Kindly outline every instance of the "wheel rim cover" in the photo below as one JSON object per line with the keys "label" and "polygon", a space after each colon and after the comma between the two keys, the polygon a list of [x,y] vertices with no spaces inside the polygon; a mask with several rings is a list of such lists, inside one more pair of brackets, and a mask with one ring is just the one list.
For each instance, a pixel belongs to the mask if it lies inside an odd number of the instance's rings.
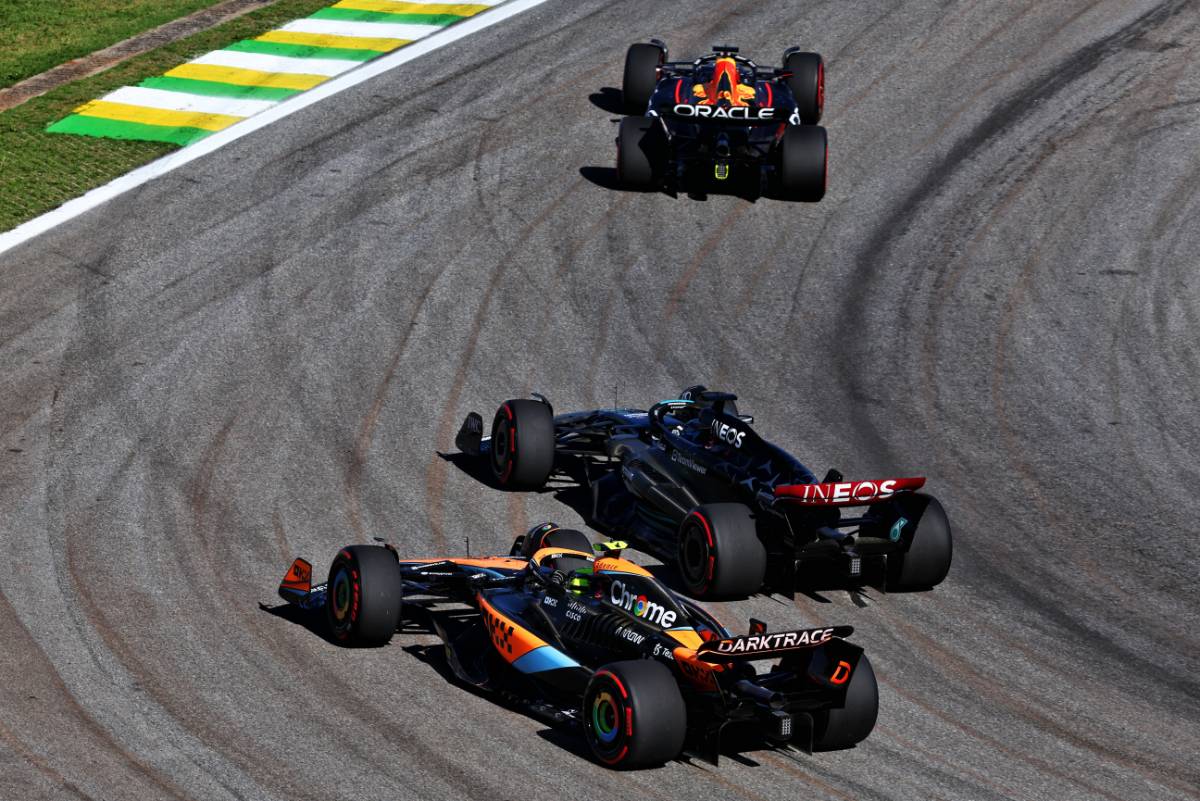
{"label": "wheel rim cover", "polygon": [[335,618],[340,622],[347,618],[350,607],[350,580],[345,568],[339,570],[335,576],[332,590],[333,610]]}
{"label": "wheel rim cover", "polygon": [[614,698],[608,691],[601,691],[593,698],[592,709],[592,725],[593,731],[600,742],[606,745],[612,744],[616,740],[619,733],[619,712]]}

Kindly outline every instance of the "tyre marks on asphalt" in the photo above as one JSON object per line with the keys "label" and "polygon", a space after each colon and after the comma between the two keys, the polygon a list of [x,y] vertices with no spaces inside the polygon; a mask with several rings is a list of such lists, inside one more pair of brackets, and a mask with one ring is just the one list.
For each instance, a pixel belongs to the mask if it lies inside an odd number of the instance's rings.
{"label": "tyre marks on asphalt", "polygon": [[441,275],[440,271],[433,279],[425,283],[417,297],[414,309],[377,387],[368,410],[362,419],[346,471],[344,486],[347,512],[351,529],[359,543],[368,543],[368,536],[363,527],[361,509],[361,485],[376,427],[403,358],[408,352],[410,340],[421,319],[432,291]]}
{"label": "tyre marks on asphalt", "polygon": [[[552,796],[614,780],[619,795],[733,794],[771,798],[1184,798],[1195,774],[1185,755],[1200,745],[1186,725],[1194,705],[1192,602],[1172,584],[1194,559],[1183,549],[1171,565],[1152,553],[1059,553],[1101,541],[1087,529],[1111,515],[1121,536],[1187,548],[1187,539],[1158,534],[1187,523],[1189,471],[1178,413],[1198,393],[1186,379],[1143,401],[1135,387],[1194,367],[1195,289],[1188,267],[1197,207],[1183,190],[1195,170],[1149,169],[1178,145],[1189,107],[1138,114],[1188,100],[1191,45],[1182,17],[1113,53],[1014,122],[957,151],[977,131],[970,110],[930,145],[932,166],[877,152],[871,137],[895,136],[902,153],[963,103],[943,73],[990,35],[1018,9],[955,4],[929,29],[933,3],[893,4],[867,37],[845,43],[862,16],[831,14],[813,29],[839,54],[837,91],[862,100],[830,104],[841,169],[829,200],[811,208],[759,202],[737,220],[770,265],[724,262],[739,237],[725,237],[681,289],[671,328],[662,326],[665,299],[706,237],[739,205],[735,198],[700,203],[580,186],[573,165],[611,156],[610,136],[583,98],[618,72],[630,4],[567,11],[589,17],[577,27],[529,16],[538,43],[482,41],[479,53],[439,56],[415,93],[371,87],[384,109],[355,107],[337,119],[306,118],[317,139],[252,174],[284,200],[252,198],[226,177],[198,242],[168,203],[161,211],[172,238],[165,259],[190,276],[161,294],[140,293],[127,264],[163,244],[158,230],[139,231],[140,240],[88,265],[93,287],[71,340],[58,415],[47,528],[57,548],[65,530],[76,580],[4,578],[53,663],[92,714],[134,754],[196,796],[220,797],[193,761],[245,788],[288,769],[301,795]],[[583,393],[602,404],[634,363],[620,399],[635,402],[702,371],[745,391],[748,408],[799,453],[861,469],[925,464],[956,525],[955,566],[945,587],[921,596],[802,599],[794,617],[764,598],[722,606],[734,619],[850,623],[876,666],[883,696],[879,730],[857,749],[792,760],[762,751],[723,761],[718,780],[687,764],[618,778],[590,762],[579,743],[455,685],[419,636],[374,653],[334,648],[306,628],[256,610],[294,554],[324,559],[356,519],[361,541],[380,520],[420,531],[422,498],[435,468],[395,443],[447,446],[463,410],[442,405],[457,377],[462,406],[506,387],[546,390],[567,409]],[[436,498],[445,542],[456,549],[460,529],[506,541],[523,515],[559,513],[552,497],[494,494],[451,470]],[[1001,71],[1039,45],[1045,50],[1011,76],[1026,92],[1089,33],[1101,40],[1148,6],[1111,2],[1048,42],[1030,13],[1019,16]],[[1113,301],[1104,307],[1076,272],[1095,253],[1073,253],[1079,226],[1132,212],[1103,236],[1142,272],[1098,276]],[[1034,391],[1054,368],[1095,394],[1087,414],[1123,422],[1110,438],[1085,436]],[[740,44],[774,42],[764,24],[778,9],[737,3],[725,19],[689,12],[669,35],[677,53],[688,49],[674,34],[717,24]],[[1079,459],[1046,447],[1069,435],[1073,452],[1122,456],[1112,480],[1155,497],[1072,495]],[[1091,175],[1106,171],[1113,125],[1133,130],[1145,192],[1126,202]],[[82,579],[126,651],[112,658],[78,603],[43,603],[37,583],[61,583],[68,600]],[[81,760],[40,747],[33,725],[9,715],[1,723],[52,768],[90,793]],[[898,52],[946,59],[909,91],[875,78]],[[1098,342],[1097,354],[1072,366],[1050,313]],[[1006,394],[1006,421],[997,422],[989,373],[1006,304],[1011,310],[997,390]],[[233,387],[232,372],[259,388],[255,401],[192,393],[191,382]],[[289,743],[274,726],[279,703],[310,699]],[[482,143],[434,121],[432,104],[451,122],[492,119]],[[410,285],[383,291],[368,260],[393,260]],[[159,723],[165,758],[115,724]],[[1002,81],[973,101],[980,114],[1018,99]],[[80,629],[81,647],[65,654],[53,640],[60,618]],[[490,740],[479,748],[445,712],[447,701]],[[530,151],[558,182],[512,174]],[[689,320],[718,314],[724,323],[699,345]],[[1063,529],[1052,529],[1025,486],[1033,480]],[[328,489],[331,521],[303,519],[307,509]],[[1027,241],[1046,240],[1017,295]],[[199,256],[241,241],[233,268]],[[61,232],[60,253],[106,250]],[[639,8],[658,32],[682,15]],[[1054,25],[1084,2],[1038,9]],[[506,357],[513,330],[540,342]],[[206,330],[242,327],[246,337],[218,343]],[[354,188],[330,191],[330,167],[344,171]],[[159,362],[151,375],[125,367],[126,357]],[[722,307],[709,291],[727,279],[736,286]],[[363,766],[359,785],[339,780],[344,765]],[[108,767],[94,785],[109,790],[123,774]],[[237,169],[262,161],[253,151],[233,152]],[[514,94],[485,74],[521,77]],[[435,104],[432,86],[454,87],[448,104]],[[396,253],[402,229],[420,255]],[[1027,329],[1064,349],[1031,347]],[[526,226],[528,259],[511,252]],[[167,795],[134,776],[134,792]],[[227,349],[246,366],[203,355]],[[256,319],[300,318],[304,325],[263,324]],[[962,75],[967,92],[992,76]],[[127,609],[149,605],[136,627]],[[568,299],[546,314],[546,297]],[[163,354],[142,356],[160,338]]]}
{"label": "tyre marks on asphalt", "polygon": [[[62,682],[52,662],[21,622],[15,610],[4,596],[0,594],[0,633],[5,644],[4,654],[15,661],[3,665],[4,674],[14,676],[0,696],[8,695],[3,701],[4,717],[36,717],[41,709],[56,709],[55,721],[43,731],[52,741],[38,742],[28,735],[19,735],[20,727],[11,730],[0,718],[0,739],[13,753],[53,785],[83,799],[95,799],[78,784],[99,774],[124,776],[123,790],[133,795],[153,789],[161,793],[166,789],[143,763],[129,752],[75,700],[74,696]],[[62,758],[54,752],[64,748],[86,748],[93,757],[94,776],[71,777],[54,767]]]}
{"label": "tyre marks on asphalt", "polygon": [[[492,272],[478,303],[465,337],[465,344],[436,429],[438,443],[451,443],[463,414],[461,407],[462,396],[493,298],[505,277],[522,252],[522,247],[533,235],[538,228],[548,223],[551,214],[565,205],[572,194],[582,187],[583,179],[577,179],[564,191],[558,194],[519,230],[511,246]],[[447,543],[444,519],[444,494],[448,468],[446,462],[436,455],[430,461],[426,473],[426,498],[429,508],[430,535],[433,549],[438,552],[444,552]]]}

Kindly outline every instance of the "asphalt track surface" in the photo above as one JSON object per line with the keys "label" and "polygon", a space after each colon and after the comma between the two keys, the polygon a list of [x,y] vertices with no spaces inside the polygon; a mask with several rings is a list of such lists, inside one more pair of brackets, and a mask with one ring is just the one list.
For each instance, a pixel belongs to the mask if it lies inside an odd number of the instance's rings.
{"label": "asphalt track surface", "polygon": [[[0,258],[0,355],[4,369],[0,463],[0,798],[326,798],[1195,799],[1200,779],[1200,603],[1196,602],[1200,289],[1200,126],[1200,6],[1194,2],[832,2],[616,3],[555,1],[317,105],[69,223]],[[720,605],[731,624],[757,614],[775,627],[852,623],[882,683],[879,727],[859,748],[791,760],[767,751],[622,775],[597,767],[572,737],[449,681],[432,637],[404,635],[382,650],[339,650],[305,627],[264,610],[289,559],[306,554],[322,569],[339,545],[385,534],[414,555],[505,550],[514,534],[538,519],[579,520],[551,495],[509,495],[483,486],[443,458],[464,413],[537,389],[563,409],[654,401],[696,381],[737,390],[760,428],[822,471],[831,464],[858,478],[926,473],[956,526],[955,560],[948,582],[930,594],[832,593]],[[828,60],[831,193],[818,205],[628,193],[610,188],[616,113],[608,108],[626,44],[655,33],[682,56],[728,41],[767,61],[795,42],[822,51]]]}

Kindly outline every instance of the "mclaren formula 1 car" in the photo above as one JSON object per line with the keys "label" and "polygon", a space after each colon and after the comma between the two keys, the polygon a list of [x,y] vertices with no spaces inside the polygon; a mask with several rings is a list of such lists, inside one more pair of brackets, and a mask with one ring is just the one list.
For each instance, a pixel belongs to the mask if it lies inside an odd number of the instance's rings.
{"label": "mclaren formula 1 car", "polygon": [[[606,534],[629,539],[666,561],[675,560],[685,589],[695,598],[749,595],[764,587],[792,593],[797,587],[874,585],[890,591],[926,589],[939,584],[948,573],[952,552],[951,529],[944,509],[933,496],[917,492],[926,481],[918,476],[849,482],[832,469],[819,482],[807,467],[784,450],[764,440],[751,427],[753,417],[738,413],[735,395],[694,387],[643,410],[614,408],[555,415],[546,398],[507,400],[495,413],[489,436],[484,436],[482,416],[471,412],[455,440],[459,450],[485,458],[500,486],[517,490],[539,490],[553,479],[591,488],[589,523]],[[861,507],[856,514],[842,514],[850,507]]]}
{"label": "mclaren formula 1 car", "polygon": [[717,46],[712,53],[689,62],[669,62],[666,43],[656,40],[632,45],[626,54],[622,92],[626,107],[635,115],[621,120],[617,141],[617,178],[627,186],[644,188],[685,186],[705,182],[750,184],[759,194],[772,193],[793,199],[817,201],[825,194],[828,150],[826,130],[818,125],[824,104],[824,66],[820,55],[789,48],[783,55],[783,67],[763,67],[739,55],[737,47]]}
{"label": "mclaren formula 1 car", "polygon": [[[844,640],[853,630],[845,626],[774,632],[752,619],[750,634],[736,637],[698,605],[671,592],[643,568],[620,557],[621,542],[591,546],[583,533],[544,523],[517,539],[508,557],[405,559],[390,546],[345,546],[334,558],[326,582],[313,586],[311,563],[295,559],[278,590],[287,603],[326,618],[336,640],[350,646],[386,644],[405,621],[425,618],[444,641],[448,665],[459,680],[526,705],[527,710],[582,731],[595,757],[611,767],[629,768],[660,764],[687,751],[716,762],[723,732],[732,726],[756,731],[769,748],[810,751],[851,747],[866,737],[874,727],[878,705],[877,682],[862,649]],[[435,610],[450,603],[460,613],[444,617]],[[777,659],[762,673],[752,663]]]}

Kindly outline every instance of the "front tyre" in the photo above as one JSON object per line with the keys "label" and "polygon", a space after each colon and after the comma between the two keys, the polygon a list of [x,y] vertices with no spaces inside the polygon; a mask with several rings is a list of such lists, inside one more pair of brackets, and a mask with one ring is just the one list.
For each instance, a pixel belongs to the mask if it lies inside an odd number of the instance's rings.
{"label": "front tyre", "polygon": [[821,200],[826,192],[827,182],[828,146],[826,129],[819,126],[790,126],[786,128],[780,145],[779,160],[779,174],[780,188],[784,196],[790,199],[812,202]]}
{"label": "front tyre", "polygon": [[623,101],[630,112],[644,113],[657,86],[660,65],[665,61],[666,52],[657,45],[646,43],[635,43],[628,49],[625,61],[622,86]]}
{"label": "front tyre", "polygon": [[597,759],[612,768],[629,769],[658,765],[675,758],[681,752],[686,732],[686,709],[675,678],[664,664],[648,660],[609,663],[594,673],[584,693],[582,719],[588,744]]}
{"label": "front tyre", "polygon": [[491,428],[490,461],[493,474],[500,485],[508,489],[521,490],[535,490],[543,487],[553,469],[556,445],[553,417],[550,407],[541,402],[529,399],[506,400],[497,411]]}
{"label": "front tyre", "polygon": [[757,592],[762,586],[766,571],[766,550],[757,535],[756,525],[749,508],[738,503],[718,503],[699,506],[691,510],[680,525],[678,564],[683,583],[689,594],[697,598],[743,597]]}
{"label": "front tyre", "polygon": [[814,716],[814,750],[835,750],[849,748],[864,740],[874,728],[878,713],[878,686],[871,664],[865,655],[861,655],[850,679],[843,707]]}
{"label": "front tyre", "polygon": [[823,111],[825,88],[825,71],[822,57],[818,53],[802,52],[791,52],[785,59],[784,70],[791,73],[786,82],[796,101],[802,123],[806,125],[816,125],[820,121]]}
{"label": "front tyre", "polygon": [[355,545],[341,549],[331,564],[326,593],[326,612],[334,638],[346,646],[382,646],[390,641],[400,620],[402,591],[401,578],[397,561],[393,553],[383,547]]}

